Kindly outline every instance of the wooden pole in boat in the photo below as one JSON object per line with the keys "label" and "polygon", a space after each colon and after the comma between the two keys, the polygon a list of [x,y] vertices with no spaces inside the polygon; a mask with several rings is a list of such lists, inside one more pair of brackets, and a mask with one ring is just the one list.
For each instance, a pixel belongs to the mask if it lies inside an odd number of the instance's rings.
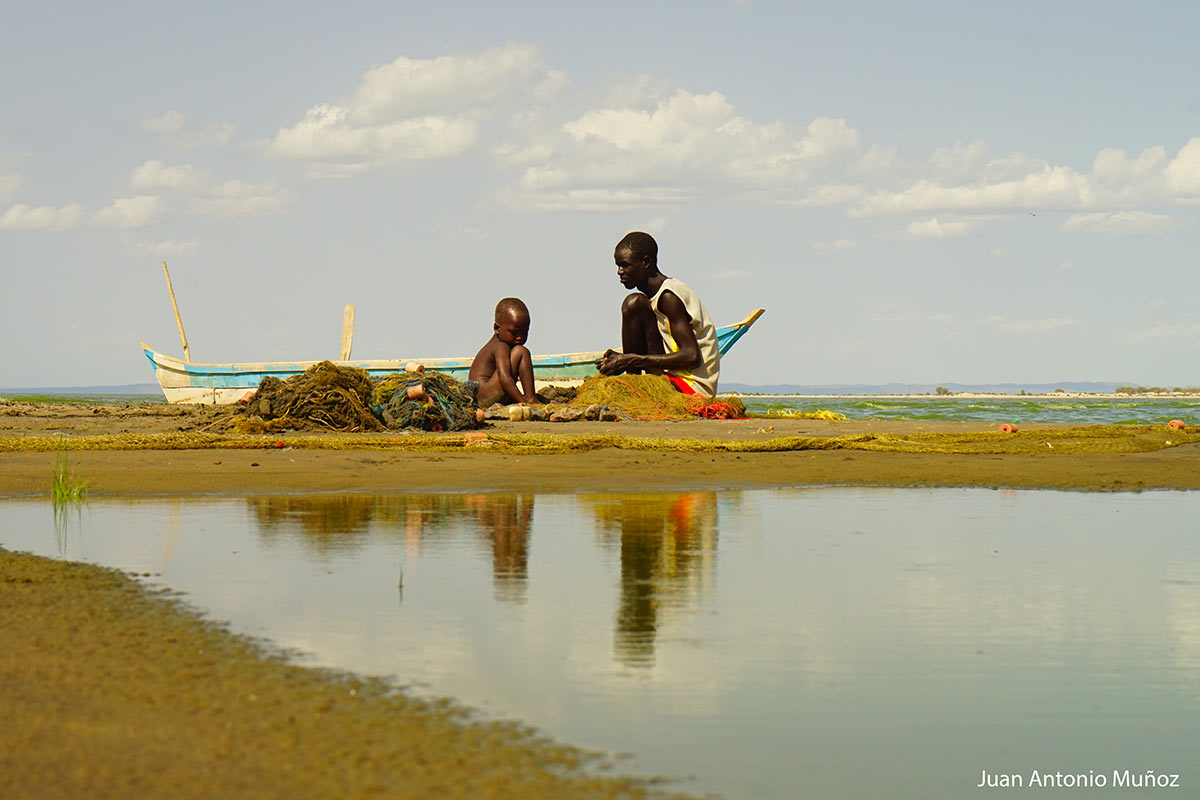
{"label": "wooden pole in boat", "polygon": [[180,316],[174,291],[165,260],[163,260],[162,264],[168,287],[176,321],[180,336],[186,363],[191,363],[189,347]]}
{"label": "wooden pole in boat", "polygon": [[347,304],[344,311],[341,345],[340,361],[346,361],[350,359],[352,344],[355,313],[355,306],[352,304]]}

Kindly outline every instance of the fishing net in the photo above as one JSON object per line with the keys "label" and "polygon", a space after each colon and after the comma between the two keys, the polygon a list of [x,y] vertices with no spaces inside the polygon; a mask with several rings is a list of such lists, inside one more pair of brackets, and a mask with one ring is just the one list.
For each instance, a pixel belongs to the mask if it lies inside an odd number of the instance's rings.
{"label": "fishing net", "polygon": [[381,378],[375,389],[373,412],[390,429],[411,428],[430,431],[458,431],[482,427],[485,423],[477,416],[476,385],[473,381],[461,382],[446,374],[432,371],[419,373],[398,373]]}
{"label": "fishing net", "polygon": [[328,429],[348,432],[381,431],[385,427],[372,413],[370,407],[374,389],[365,370],[351,367],[340,367],[328,361],[322,361],[300,374],[281,381],[270,376],[263,378],[256,393],[244,405],[245,422],[235,425],[240,432],[254,432],[260,428],[266,433],[288,428],[307,429]]}
{"label": "fishing net", "polygon": [[726,397],[719,400],[700,395],[684,395],[664,376],[642,374],[637,375],[603,376],[592,377],[583,383],[571,405],[578,408],[597,405],[614,409],[624,417],[637,420],[664,420],[696,418],[731,419],[746,417],[745,406],[738,397]]}
{"label": "fishing net", "polygon": [[328,450],[452,451],[465,449],[517,454],[580,452],[608,448],[628,450],[706,453],[737,452],[781,452],[811,450],[867,450],[883,452],[944,454],[1012,454],[1054,456],[1148,453],[1185,445],[1200,444],[1200,429],[1170,430],[1162,426],[1129,426],[1121,425],[1050,429],[1031,429],[1008,435],[995,430],[951,433],[867,434],[830,437],[810,436],[781,436],[752,440],[706,440],[694,438],[639,437],[613,434],[487,434],[392,436],[382,435],[348,436],[293,435],[286,439],[193,432],[162,434],[125,434],[90,436],[0,436],[0,452],[91,450],[257,449],[289,447]]}
{"label": "fishing net", "polygon": [[397,373],[373,382],[364,369],[338,366],[324,360],[300,374],[284,380],[266,376],[257,391],[242,408],[242,417],[232,425],[238,433],[273,433],[288,429],[326,429],[344,432],[376,432],[388,429],[412,428],[431,431],[455,431],[479,427],[483,423],[476,418],[474,387],[437,372]]}

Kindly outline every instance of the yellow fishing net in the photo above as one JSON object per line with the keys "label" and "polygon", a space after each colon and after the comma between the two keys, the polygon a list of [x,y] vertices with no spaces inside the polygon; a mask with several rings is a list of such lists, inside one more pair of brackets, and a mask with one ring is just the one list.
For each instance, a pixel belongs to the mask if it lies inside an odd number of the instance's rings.
{"label": "yellow fishing net", "polygon": [[711,440],[692,438],[640,437],[611,434],[572,435],[551,433],[509,434],[421,434],[401,436],[381,434],[335,435],[290,435],[286,438],[191,432],[147,435],[59,436],[0,437],[0,452],[75,450],[261,449],[284,447],[325,450],[476,451],[506,453],[567,453],[609,448],[632,450],[704,453],[735,452],[777,452],[807,450],[864,450],[915,453],[1062,455],[1140,453],[1200,442],[1200,428],[1178,431],[1159,426],[1126,426],[1122,425],[1022,431],[1011,434],[994,431],[954,433],[872,434],[827,437],[783,436],[753,440]]}
{"label": "yellow fishing net", "polygon": [[614,409],[622,416],[637,420],[670,420],[702,417],[728,419],[745,417],[745,406],[738,397],[716,399],[698,395],[684,395],[665,376],[642,374],[638,375],[600,376],[590,378],[582,384],[571,406],[584,408],[594,405],[605,406]]}

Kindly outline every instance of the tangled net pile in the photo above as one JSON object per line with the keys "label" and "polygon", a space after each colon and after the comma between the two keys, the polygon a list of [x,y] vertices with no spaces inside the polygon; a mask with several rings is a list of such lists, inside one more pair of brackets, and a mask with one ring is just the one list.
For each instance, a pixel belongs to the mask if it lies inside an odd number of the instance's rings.
{"label": "tangled net pile", "polygon": [[580,387],[572,406],[582,408],[596,404],[615,409],[624,417],[637,420],[658,420],[700,418],[719,419],[738,419],[746,416],[744,403],[734,396],[720,400],[699,395],[683,395],[665,376],[643,375],[598,376],[588,379]]}
{"label": "tangled net pile", "polygon": [[[482,424],[475,416],[476,404],[471,389],[448,375],[434,372],[389,375],[374,384],[364,369],[339,366],[324,360],[301,374],[282,381],[272,377],[263,378],[255,395],[242,407],[242,418],[235,422],[234,429],[243,433],[275,432],[287,429],[326,429],[347,432],[377,432],[389,429],[410,428],[433,431],[446,430],[455,431],[478,427]],[[409,399],[408,388],[423,384],[424,390],[420,399]]]}
{"label": "tangled net pile", "polygon": [[241,432],[268,432],[292,428],[329,429],[348,432],[383,431],[385,426],[370,412],[374,388],[365,370],[338,366],[323,360],[301,374],[282,380],[268,376],[263,378],[257,391],[242,409],[246,418],[234,426]]}
{"label": "tangled net pile", "polygon": [[[474,389],[446,374],[437,372],[399,373],[383,377],[376,386],[373,410],[378,418],[390,429],[413,428],[430,431],[455,431],[479,428],[485,423],[476,416],[477,407]],[[424,399],[409,399],[408,391],[418,386],[423,388]]]}

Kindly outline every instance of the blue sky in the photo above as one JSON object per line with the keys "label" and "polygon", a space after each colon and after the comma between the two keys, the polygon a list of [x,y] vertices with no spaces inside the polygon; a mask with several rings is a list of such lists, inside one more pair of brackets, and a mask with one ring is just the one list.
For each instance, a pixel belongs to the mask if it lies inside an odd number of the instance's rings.
{"label": "blue sky", "polygon": [[182,353],[159,261],[170,267],[194,361],[336,358],[345,303],[357,305],[356,358],[470,355],[489,337],[495,300],[520,295],[532,309],[534,353],[603,349],[618,343],[620,288],[611,247],[627,230],[646,229],[659,238],[661,269],[693,286],[718,324],[736,321],[757,306],[768,312],[724,361],[722,380],[753,383],[1127,381],[1171,386],[1200,384],[1195,358],[1200,340],[1200,57],[1194,43],[1200,7],[1187,3],[747,3],[209,3],[8,3],[0,43],[5,113],[0,119],[0,386],[118,384],[153,380],[138,343]]}

